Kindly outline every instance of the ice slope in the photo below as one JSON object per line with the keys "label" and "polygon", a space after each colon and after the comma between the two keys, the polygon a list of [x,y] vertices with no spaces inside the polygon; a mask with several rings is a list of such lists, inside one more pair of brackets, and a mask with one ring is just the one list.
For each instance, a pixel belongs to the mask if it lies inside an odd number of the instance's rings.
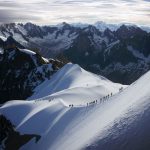
{"label": "ice slope", "polygon": [[[50,99],[38,101],[39,100],[25,101],[14,101],[8,102],[0,108],[0,113],[4,114],[9,119],[16,125],[16,129],[22,133],[37,134],[42,136],[37,144],[34,139],[22,147],[21,150],[63,150],[69,150],[92,149],[98,149],[100,148],[104,150],[113,150],[120,149],[124,150],[135,149],[134,147],[137,147],[140,142],[139,141],[143,141],[144,136],[140,129],[145,127],[145,122],[138,122],[141,128],[136,128],[137,119],[141,118],[147,121],[149,117],[150,101],[150,71],[138,80],[128,87],[121,92],[114,95],[108,99],[102,100],[98,100],[98,103],[87,106],[80,106],[68,107],[68,103],[60,97],[55,99],[56,100],[49,101]],[[128,143],[130,143],[132,133],[128,134],[130,132],[129,127],[135,129],[135,133],[133,133],[138,140],[135,145],[131,143],[131,147],[128,147]],[[107,144],[106,138],[109,144],[111,138],[108,137],[114,133],[113,139],[111,139],[115,141],[116,147],[114,148]],[[127,133],[128,136],[120,143],[119,140],[123,135],[125,138]],[[96,143],[99,147],[94,147],[93,143],[97,142],[95,141],[99,141]],[[147,134],[148,134],[150,130],[146,130]],[[150,144],[149,144],[147,148],[150,149]],[[124,131],[125,135],[120,131]],[[120,144],[117,146],[117,142]],[[71,85],[76,85],[75,83]],[[78,94],[80,95],[80,91]],[[150,122],[146,122],[149,124]],[[114,129],[114,125],[116,128]],[[116,139],[119,141],[114,140]]]}
{"label": "ice slope", "polygon": [[54,74],[50,80],[47,80],[40,85],[34,89],[34,93],[29,99],[28,97],[29,100],[42,98],[42,100],[51,99],[61,98],[66,102],[72,104],[80,105],[84,105],[87,103],[85,102],[90,102],[99,98],[107,95],[111,93],[116,94],[114,93],[118,92],[120,87],[127,87],[125,86],[120,84],[114,83],[101,76],[98,76],[82,69],[79,65],[75,64],[68,63],[61,69],[55,74]]}

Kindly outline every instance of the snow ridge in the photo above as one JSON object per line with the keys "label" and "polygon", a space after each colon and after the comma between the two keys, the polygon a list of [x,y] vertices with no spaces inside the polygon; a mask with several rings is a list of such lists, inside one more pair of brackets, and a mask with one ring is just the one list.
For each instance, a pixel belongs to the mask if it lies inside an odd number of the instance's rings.
{"label": "snow ridge", "polygon": [[[124,118],[128,120],[126,123],[126,128],[120,124],[119,130],[123,129],[125,134],[121,135],[118,131],[116,137],[127,136],[126,141],[128,143],[130,139],[128,132],[128,127],[130,126],[134,127],[137,119],[142,115],[147,119],[149,115],[143,115],[146,110],[147,111],[150,107],[150,95],[149,91],[150,87],[150,83],[148,82],[150,79],[150,72],[147,73],[131,85],[127,87],[122,85],[113,83],[105,78],[97,76],[87,72],[81,68],[77,65],[67,64],[58,73],[54,74],[50,81],[53,81],[53,87],[58,82],[54,91],[51,89],[45,93],[43,98],[24,101],[12,101],[5,104],[0,108],[0,112],[8,117],[17,127],[16,129],[22,133],[38,134],[42,136],[38,143],[36,145],[34,139],[22,147],[21,150],[31,150],[35,149],[39,150],[43,149],[56,150],[63,150],[61,149],[70,150],[78,150],[83,149],[89,146],[93,146],[96,141],[102,141],[110,135],[110,133],[115,134],[111,129],[113,125],[115,125],[116,121],[118,122]],[[45,83],[46,87],[43,84],[39,89],[47,88],[45,90],[51,87],[51,83],[48,81]],[[116,148],[121,149],[124,143],[119,143]],[[140,137],[142,133],[137,131],[136,137]],[[88,87],[85,86],[85,82],[88,83]],[[98,93],[96,93],[94,89],[98,89]],[[35,97],[39,97],[41,95],[35,95]],[[113,95],[107,95],[113,92]],[[132,111],[132,115],[128,114]],[[38,91],[42,93],[43,95],[43,91]],[[101,92],[104,90],[103,95]],[[67,85],[65,88],[65,82]],[[106,149],[103,146],[102,149]],[[113,150],[110,146],[110,150]],[[74,96],[76,98],[73,100]],[[90,104],[93,100],[94,102]],[[71,104],[74,106],[69,106]],[[90,101],[87,99],[90,98]],[[83,91],[80,89],[84,89]],[[86,97],[84,96],[89,95]]]}

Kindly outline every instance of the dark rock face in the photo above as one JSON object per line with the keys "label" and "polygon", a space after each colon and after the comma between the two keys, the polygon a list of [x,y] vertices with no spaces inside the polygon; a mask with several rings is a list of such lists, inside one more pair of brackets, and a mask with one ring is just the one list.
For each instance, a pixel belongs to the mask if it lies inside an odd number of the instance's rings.
{"label": "dark rock face", "polygon": [[28,76],[36,67],[36,65],[41,65],[41,63],[37,58],[35,55],[35,61],[37,61],[37,64],[35,64],[31,57],[28,55],[23,53],[18,49],[12,48],[14,49],[5,49],[4,54],[0,56],[1,61],[0,62],[0,70],[2,70],[2,72],[0,75],[0,91],[1,100],[3,101],[11,99],[17,99],[21,98],[25,99],[26,97],[26,96],[30,95],[32,84],[30,88],[30,84],[27,83],[28,77]]}
{"label": "dark rock face", "polygon": [[16,44],[16,41],[12,43],[12,39],[11,42],[7,42],[9,39],[7,41],[2,44],[7,44],[5,43],[9,44],[5,47],[10,47],[8,48],[3,49],[3,53],[0,53],[0,72],[1,70],[0,77],[0,96],[1,98],[0,103],[4,103],[5,101],[19,99],[25,99],[30,96],[33,92],[33,89],[41,83],[46,79],[50,79],[50,78],[54,72],[55,73],[59,68],[63,66],[64,65],[60,62],[56,60],[51,60],[51,63],[49,60],[45,61],[43,57],[42,57],[38,54],[31,51],[26,51],[18,48],[14,46],[10,49],[11,46]]}
{"label": "dark rock face", "polygon": [[[150,69],[150,34],[140,28],[135,26],[131,26],[123,25],[119,27],[116,31],[112,31],[108,28],[103,32],[99,30],[93,25],[86,26],[82,28],[73,26],[64,22],[61,26],[38,26],[34,24],[30,23],[22,24],[6,24],[0,26],[0,31],[3,36],[6,36],[6,33],[16,39],[18,43],[17,46],[20,47],[19,43],[27,48],[38,48],[41,55],[47,58],[53,57],[54,58],[60,55],[64,55],[67,59],[73,62],[78,64],[85,69],[94,73],[103,75],[115,82],[119,82],[125,84],[130,84],[133,82],[143,74]],[[16,34],[20,35],[21,39],[16,38]],[[0,39],[0,43],[2,42]]]}
{"label": "dark rock face", "polygon": [[138,36],[136,35],[142,36],[147,34],[146,31],[144,31],[141,29],[137,27],[131,26],[127,27],[126,25],[122,25],[116,32],[115,34],[116,34],[119,39],[125,39],[133,37],[134,36]]}
{"label": "dark rock face", "polygon": [[0,47],[4,49],[6,49],[16,47],[21,48],[25,48],[25,47],[15,40],[14,40],[12,36],[9,36],[6,41],[2,41],[4,40],[0,39]]}
{"label": "dark rock face", "polygon": [[33,138],[35,137],[36,138],[36,142],[38,142],[40,140],[41,136],[33,134],[26,134],[22,135],[18,132],[15,130],[15,126],[3,115],[0,115],[0,136],[1,134],[0,139],[0,148],[6,150],[18,150],[22,146],[28,142]]}
{"label": "dark rock face", "polygon": [[[101,43],[98,42],[95,44],[93,41],[89,40],[90,38],[95,39],[91,37],[86,35],[84,35],[84,37],[80,34],[71,47],[64,51],[64,55],[70,60],[74,62],[72,63],[77,63],[86,69],[97,74],[100,74],[105,76],[111,80],[115,82],[119,82],[125,84],[130,84],[133,82],[150,69],[150,34],[144,31],[139,28],[128,28],[124,26],[121,26],[116,32],[112,32],[108,30],[105,30],[102,36],[107,37],[108,40],[102,40]],[[96,47],[96,44],[97,44],[100,45]]]}
{"label": "dark rock face", "polygon": [[7,121],[6,117],[0,114],[0,136],[1,134],[0,139],[0,145],[2,145],[2,141],[8,136],[8,134],[14,130],[14,125],[12,125],[12,124],[8,119]]}

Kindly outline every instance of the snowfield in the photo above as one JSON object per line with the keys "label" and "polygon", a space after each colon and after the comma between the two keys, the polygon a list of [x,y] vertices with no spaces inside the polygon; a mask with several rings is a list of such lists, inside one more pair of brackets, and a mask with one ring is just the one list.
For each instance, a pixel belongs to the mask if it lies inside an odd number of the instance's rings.
{"label": "snowfield", "polygon": [[120,84],[114,83],[105,78],[86,71],[79,66],[80,65],[68,63],[61,69],[49,80],[47,80],[37,87],[36,86],[34,94],[27,100],[32,100],[37,99],[41,100],[40,97],[43,100],[60,98],[62,99],[69,104],[71,104],[82,105],[80,104],[86,105],[87,102],[91,102],[98,99],[102,98],[102,97],[112,93],[113,94],[117,93],[119,90],[119,88],[123,87],[125,88],[126,86]]}
{"label": "snowfield", "polygon": [[[11,101],[4,104],[0,109],[0,113],[4,114],[7,118],[11,120],[14,125],[16,125],[16,130],[21,132],[23,134],[36,134],[41,135],[41,139],[36,144],[34,139],[33,139],[22,147],[21,150],[78,150],[84,149],[107,150],[130,150],[132,149],[137,150],[139,149],[146,150],[150,149],[150,130],[148,126],[150,122],[150,90],[150,72],[147,73],[138,80],[128,87],[120,84],[113,83],[105,78],[90,73],[84,70],[77,65],[68,64],[60,70],[49,80],[46,81],[35,89],[35,92],[32,97],[25,101]],[[123,87],[123,90],[119,92],[120,87]],[[114,95],[110,95],[111,91]],[[109,97],[105,98],[104,97],[109,95]],[[68,106],[73,104],[73,107]]]}

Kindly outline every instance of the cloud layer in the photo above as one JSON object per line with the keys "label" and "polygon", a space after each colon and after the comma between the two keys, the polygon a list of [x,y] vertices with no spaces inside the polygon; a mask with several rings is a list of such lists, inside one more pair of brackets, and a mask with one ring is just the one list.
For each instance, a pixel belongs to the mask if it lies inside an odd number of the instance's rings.
{"label": "cloud layer", "polygon": [[71,23],[76,22],[80,22],[93,23],[97,21],[105,21],[109,23],[122,23],[120,22],[133,23],[142,25],[146,25],[150,26],[150,0],[0,0],[0,23],[17,22],[30,22],[28,21],[34,22],[40,24],[56,24],[62,22],[69,22]]}

